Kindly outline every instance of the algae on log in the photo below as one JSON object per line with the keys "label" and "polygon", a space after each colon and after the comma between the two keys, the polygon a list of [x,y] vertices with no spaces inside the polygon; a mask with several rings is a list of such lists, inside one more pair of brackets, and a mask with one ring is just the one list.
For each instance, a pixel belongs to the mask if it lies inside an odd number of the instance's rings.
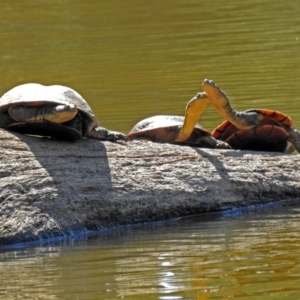
{"label": "algae on log", "polygon": [[68,235],[120,225],[165,220],[170,218],[255,204],[300,197],[300,175],[298,169],[300,162],[300,155],[289,155],[228,150],[218,150],[178,146],[166,144],[159,144],[143,141],[120,144],[89,139],[73,143],[31,137],[19,134],[13,134],[0,129],[0,161],[1,165],[0,196],[0,246],[21,242]]}

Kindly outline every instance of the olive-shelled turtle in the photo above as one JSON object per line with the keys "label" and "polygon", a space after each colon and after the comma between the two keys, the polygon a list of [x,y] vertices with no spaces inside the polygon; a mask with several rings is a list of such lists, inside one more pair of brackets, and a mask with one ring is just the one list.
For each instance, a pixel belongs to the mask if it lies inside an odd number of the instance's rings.
{"label": "olive-shelled turtle", "polygon": [[165,115],[159,115],[147,118],[139,122],[135,125],[127,136],[127,140],[147,140],[160,143],[168,143],[186,145],[197,147],[220,148],[227,149],[231,147],[225,142],[213,138],[210,133],[202,128],[197,122],[207,103],[207,97],[206,93],[199,93],[189,101],[186,107],[185,117],[181,116]]}
{"label": "olive-shelled turtle", "polygon": [[125,135],[119,132],[111,131],[99,126],[99,123],[92,110],[88,104],[79,93],[69,87],[58,85],[45,86],[37,83],[27,83],[13,88],[4,94],[0,99],[0,127],[5,129],[27,134],[45,136],[68,140],[76,140],[84,137],[114,141],[122,139],[127,139]]}

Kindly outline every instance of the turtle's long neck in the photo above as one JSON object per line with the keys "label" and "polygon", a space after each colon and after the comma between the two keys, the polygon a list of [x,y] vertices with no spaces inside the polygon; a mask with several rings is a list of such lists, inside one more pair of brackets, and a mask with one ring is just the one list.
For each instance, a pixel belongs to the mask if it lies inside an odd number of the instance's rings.
{"label": "turtle's long neck", "polygon": [[255,126],[259,123],[261,117],[258,113],[254,112],[239,112],[234,109],[231,105],[229,100],[225,93],[212,81],[206,79],[203,83],[203,90],[207,93],[209,102],[213,105],[219,114],[230,122],[235,126],[240,129],[246,129],[251,128]]}
{"label": "turtle's long neck", "polygon": [[241,112],[234,109],[228,101],[227,104],[219,105],[215,105],[215,103],[210,101],[220,115],[229,121],[236,127],[240,129],[248,129],[249,127],[253,127],[257,125],[258,121],[258,118],[257,113],[253,112]]}
{"label": "turtle's long neck", "polygon": [[193,131],[196,124],[197,123],[200,116],[204,110],[208,101],[208,99],[206,93],[199,93],[189,101],[186,107],[186,110],[185,117],[183,125],[180,130],[176,139],[177,142],[182,142],[188,139]]}

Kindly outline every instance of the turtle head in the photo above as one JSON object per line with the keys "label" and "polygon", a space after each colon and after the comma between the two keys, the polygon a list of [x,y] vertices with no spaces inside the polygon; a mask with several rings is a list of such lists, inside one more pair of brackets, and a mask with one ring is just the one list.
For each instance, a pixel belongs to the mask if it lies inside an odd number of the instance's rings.
{"label": "turtle head", "polygon": [[229,106],[229,100],[226,95],[217,85],[213,80],[205,79],[202,84],[203,90],[207,93],[209,100],[210,103],[215,107],[218,112],[222,111],[228,104]]}
{"label": "turtle head", "polygon": [[207,93],[208,97],[208,101],[212,104],[220,115],[226,119],[235,126],[240,129],[247,129],[258,126],[263,118],[262,114],[256,111],[248,112],[249,111],[240,112],[236,111],[231,105],[229,100],[225,93],[221,90],[213,80],[205,79],[202,84],[203,90]]}

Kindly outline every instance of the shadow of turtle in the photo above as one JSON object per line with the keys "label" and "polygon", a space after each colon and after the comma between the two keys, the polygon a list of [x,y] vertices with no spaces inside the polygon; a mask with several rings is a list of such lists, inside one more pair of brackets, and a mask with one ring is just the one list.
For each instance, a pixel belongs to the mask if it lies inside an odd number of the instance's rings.
{"label": "shadow of turtle", "polygon": [[203,158],[208,160],[214,166],[220,177],[227,180],[230,179],[227,166],[226,168],[221,158],[231,158],[236,161],[242,160],[248,157],[252,159],[257,155],[281,156],[286,156],[286,153],[272,152],[241,150],[226,149],[222,150],[215,149],[201,148],[192,147],[195,151],[197,153]]}
{"label": "shadow of turtle", "polygon": [[108,206],[112,205],[108,201],[113,190],[109,164],[105,142],[91,139],[84,139],[73,143],[43,138],[37,138],[1,130],[0,134],[1,146],[0,158],[3,166],[1,177],[0,206],[0,217],[5,217],[0,223],[0,244],[10,244],[20,242],[77,234],[87,231],[101,228],[102,224],[107,224],[111,217],[109,213],[105,214]]}
{"label": "shadow of turtle", "polygon": [[[215,172],[219,178],[217,183],[219,189],[223,190],[223,198],[228,200],[222,202],[222,209],[232,209],[238,206],[240,207],[265,204],[271,202],[281,201],[283,199],[289,199],[297,197],[297,191],[284,185],[281,190],[276,182],[278,179],[275,172],[272,178],[276,178],[273,183],[266,174],[270,172],[270,163],[275,162],[281,158],[288,158],[291,156],[285,153],[242,150],[224,150],[193,148],[196,153],[200,155],[202,159],[206,159],[215,170],[209,174],[213,175]],[[289,180],[288,176],[282,175],[280,180]],[[232,200],[230,198],[232,194]]]}

